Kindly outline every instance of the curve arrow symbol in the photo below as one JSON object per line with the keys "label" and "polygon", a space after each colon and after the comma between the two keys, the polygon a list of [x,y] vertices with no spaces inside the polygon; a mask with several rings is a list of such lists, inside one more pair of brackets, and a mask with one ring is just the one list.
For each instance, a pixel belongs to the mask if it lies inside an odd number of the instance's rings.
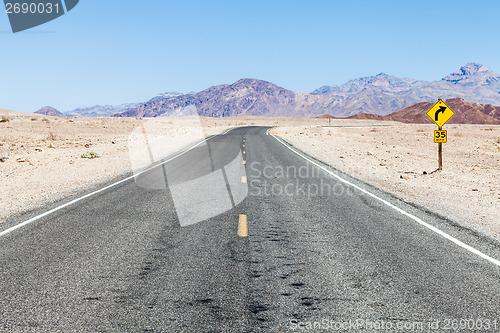
{"label": "curve arrow symbol", "polygon": [[447,108],[448,107],[441,106],[439,110],[436,111],[435,116],[435,121],[438,121],[438,117],[440,113],[441,113],[445,114],[444,113]]}

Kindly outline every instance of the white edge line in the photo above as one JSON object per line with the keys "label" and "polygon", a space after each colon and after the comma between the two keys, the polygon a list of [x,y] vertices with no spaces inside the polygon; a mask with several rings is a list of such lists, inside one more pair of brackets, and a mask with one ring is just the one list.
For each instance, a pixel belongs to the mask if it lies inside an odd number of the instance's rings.
{"label": "white edge line", "polygon": [[236,128],[237,127],[233,127],[228,129],[227,130],[220,134],[221,135],[225,135]]}
{"label": "white edge line", "polygon": [[500,267],[500,261],[489,256],[457,239],[435,227],[425,222],[421,219],[412,214],[409,213],[385,200],[358,186],[348,181],[310,159],[283,142],[281,139],[274,135],[272,135],[274,138],[286,147],[307,161],[311,163],[334,177],[340,181],[362,192],[383,203],[389,207],[406,216],[410,218],[421,225],[427,228],[441,236],[449,240],[457,245],[478,256]]}
{"label": "white edge line", "polygon": [[[101,192],[134,178],[157,167],[166,163],[188,152],[203,143],[209,140],[215,136],[211,136],[204,139],[188,149],[158,164],[152,166],[134,175],[121,180],[117,182],[95,191],[73,200],[34,217],[12,227],[0,232],[0,238],[18,229],[23,227],[44,217],[64,208],[76,203]],[[228,132],[235,128],[232,128],[227,131]]]}

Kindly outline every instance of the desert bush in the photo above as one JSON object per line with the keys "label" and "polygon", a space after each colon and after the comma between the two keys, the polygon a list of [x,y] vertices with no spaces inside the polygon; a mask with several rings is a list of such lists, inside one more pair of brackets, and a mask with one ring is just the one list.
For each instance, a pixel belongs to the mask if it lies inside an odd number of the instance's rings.
{"label": "desert bush", "polygon": [[424,129],[417,129],[417,132],[422,133],[420,132],[424,132]]}
{"label": "desert bush", "polygon": [[87,151],[81,155],[81,158],[85,158],[90,159],[99,158],[102,156],[98,153],[93,151]]}
{"label": "desert bush", "polygon": [[56,141],[57,140],[57,136],[52,132],[50,132],[48,136],[47,135],[46,140],[52,141]]}
{"label": "desert bush", "polygon": [[377,132],[377,129],[376,128],[372,128],[368,131],[373,132]]}
{"label": "desert bush", "polygon": [[29,119],[32,121],[36,121],[39,120],[35,117]]}
{"label": "desert bush", "polygon": [[49,119],[45,118],[44,119],[43,117],[42,122],[50,123]]}
{"label": "desert bush", "polygon": [[4,116],[2,116],[1,120],[0,118],[0,123],[3,123],[11,121],[10,120],[10,119]]}

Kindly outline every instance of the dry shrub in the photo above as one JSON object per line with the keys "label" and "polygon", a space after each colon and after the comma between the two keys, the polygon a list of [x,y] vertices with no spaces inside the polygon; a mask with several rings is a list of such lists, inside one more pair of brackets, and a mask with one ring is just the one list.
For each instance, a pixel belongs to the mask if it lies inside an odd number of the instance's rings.
{"label": "dry shrub", "polygon": [[92,151],[88,151],[81,155],[81,158],[92,159],[96,158],[100,158],[101,157],[99,153]]}
{"label": "dry shrub", "polygon": [[48,136],[47,135],[46,140],[51,141],[55,141],[57,140],[57,136],[52,132],[50,132]]}

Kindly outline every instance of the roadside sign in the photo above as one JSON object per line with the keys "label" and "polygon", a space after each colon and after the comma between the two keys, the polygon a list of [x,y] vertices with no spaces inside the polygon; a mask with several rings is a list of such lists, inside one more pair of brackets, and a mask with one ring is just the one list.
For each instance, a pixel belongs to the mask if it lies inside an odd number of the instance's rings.
{"label": "roadside sign", "polygon": [[434,142],[438,144],[438,170],[442,170],[443,154],[442,143],[447,143],[447,131],[442,130],[442,126],[447,122],[453,117],[455,113],[445,104],[446,103],[439,98],[438,102],[433,105],[426,114],[438,127],[438,130],[434,131]]}
{"label": "roadside sign", "polygon": [[434,142],[437,143],[446,143],[447,141],[447,131],[445,130],[435,130],[434,133]]}
{"label": "roadside sign", "polygon": [[445,102],[440,99],[439,99],[437,103],[432,106],[426,114],[441,130],[441,127],[453,117],[455,113],[454,114],[453,110],[446,105]]}

